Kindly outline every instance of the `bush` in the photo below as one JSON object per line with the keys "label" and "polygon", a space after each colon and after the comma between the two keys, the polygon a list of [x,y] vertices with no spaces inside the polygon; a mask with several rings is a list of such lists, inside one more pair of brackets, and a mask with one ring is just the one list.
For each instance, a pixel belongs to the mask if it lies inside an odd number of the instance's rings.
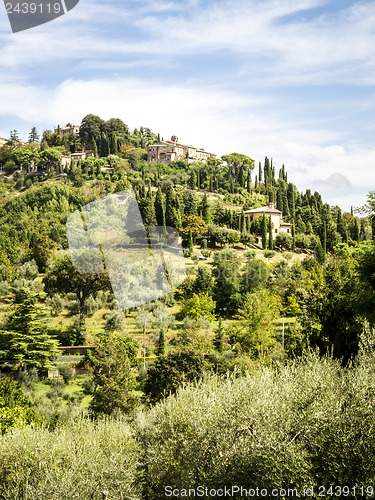
{"label": "bush", "polygon": [[222,379],[214,375],[197,387],[191,386],[180,389],[178,393],[153,408],[145,415],[139,416],[136,422],[137,435],[144,445],[143,465],[147,471],[148,499],[161,499],[166,485],[172,485],[176,488],[193,488],[203,484],[210,488],[219,488],[225,485],[241,485],[245,488],[298,488],[301,492],[306,484],[316,488],[320,485],[341,484],[352,486],[360,484],[372,484],[375,478],[375,420],[373,409],[375,404],[374,377],[373,364],[367,369],[344,370],[339,363],[327,358],[320,359],[314,353],[307,353],[301,361],[276,369],[264,367],[257,374]]}
{"label": "bush", "polygon": [[51,297],[47,297],[46,301],[46,305],[51,309],[51,312],[52,316],[57,316],[61,313],[64,308],[65,304],[65,301],[63,297],[59,294],[55,294]]}
{"label": "bush", "polygon": [[70,363],[62,363],[58,365],[57,366],[58,371],[59,369],[60,374],[63,378],[64,382],[67,384],[74,376],[74,371]]}
{"label": "bush", "polygon": [[45,428],[33,429],[29,428],[16,430],[13,434],[3,437],[0,443],[0,498],[9,499],[45,499],[76,500],[102,497],[100,491],[108,490],[110,499],[118,499],[141,500],[141,482],[137,474],[139,448],[132,436],[128,424],[122,420],[101,420],[94,424],[84,419],[79,419],[51,433]]}
{"label": "bush", "polygon": [[281,247],[287,250],[291,250],[292,249],[293,241],[293,237],[288,234],[284,232],[280,232],[276,237],[275,240],[275,244],[277,247]]}
{"label": "bush", "polygon": [[205,362],[202,354],[198,353],[192,349],[184,349],[173,351],[158,358],[153,365],[149,367],[145,384],[145,394],[149,397],[150,401],[155,402],[167,397],[171,393],[175,393],[179,387],[185,382],[193,382],[199,379],[203,376],[205,369]]}

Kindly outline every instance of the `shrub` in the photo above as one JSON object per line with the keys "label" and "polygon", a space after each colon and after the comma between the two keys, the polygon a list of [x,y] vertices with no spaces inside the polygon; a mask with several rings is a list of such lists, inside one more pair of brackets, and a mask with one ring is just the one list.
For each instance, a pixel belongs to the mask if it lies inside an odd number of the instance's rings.
{"label": "shrub", "polygon": [[241,485],[245,488],[298,488],[301,492],[305,483],[316,488],[322,484],[372,484],[375,478],[375,463],[374,416],[375,392],[371,390],[374,380],[373,368],[350,370],[344,370],[339,363],[327,358],[320,359],[313,353],[308,353],[298,362],[275,369],[264,367],[255,375],[221,378],[214,375],[198,386],[186,386],[144,415],[139,416],[136,422],[136,434],[144,444],[143,465],[147,471],[148,499],[161,499],[166,485],[181,489],[203,485],[210,488],[218,488],[224,485]]}
{"label": "shrub", "polygon": [[51,433],[45,428],[33,429],[19,429],[9,436],[4,436],[0,443],[0,497],[6,499],[46,499],[73,500],[101,498],[101,491],[107,490],[110,498],[117,499],[141,500],[140,488],[142,483],[137,474],[139,448],[132,436],[128,424],[122,420],[103,420],[93,423],[85,419],[79,419]]}

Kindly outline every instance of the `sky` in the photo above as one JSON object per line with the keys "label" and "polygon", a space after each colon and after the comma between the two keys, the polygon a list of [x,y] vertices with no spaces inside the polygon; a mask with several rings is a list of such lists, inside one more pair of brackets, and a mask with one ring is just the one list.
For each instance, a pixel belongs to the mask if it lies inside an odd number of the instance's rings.
{"label": "sky", "polygon": [[104,119],[119,117],[131,128],[147,126],[167,140],[176,133],[180,142],[200,147],[219,156],[234,152],[243,153],[263,164],[265,155],[272,159],[277,171],[284,164],[290,181],[301,191],[309,190],[321,192],[324,201],[347,210],[364,205],[369,191],[375,189],[375,1],[286,0],[80,0],[79,4],[68,13],[44,25],[12,34],[4,4],[0,3],[0,137],[8,138],[10,130],[17,129],[25,141],[32,126],[37,126],[39,133],[70,122],[78,125],[86,114],[93,113]]}

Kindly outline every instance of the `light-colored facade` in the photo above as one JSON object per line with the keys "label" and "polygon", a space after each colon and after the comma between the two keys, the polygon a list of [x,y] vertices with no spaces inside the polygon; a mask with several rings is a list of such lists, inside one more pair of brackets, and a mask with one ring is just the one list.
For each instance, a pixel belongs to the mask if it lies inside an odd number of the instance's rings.
{"label": "light-colored facade", "polygon": [[188,160],[189,164],[195,161],[200,161],[205,162],[210,157],[217,157],[214,154],[206,152],[204,149],[186,145],[180,144],[177,136],[172,136],[170,141],[162,141],[161,143],[148,146],[148,155],[147,160],[149,163],[154,162],[163,162],[168,164],[176,160]]}
{"label": "light-colored facade", "polygon": [[0,137],[0,147],[4,146],[7,142],[7,139]]}
{"label": "light-colored facade", "polygon": [[[63,135],[69,135],[71,134],[77,137],[79,136],[80,126],[74,125],[73,125],[69,127],[60,127],[60,134]],[[59,132],[58,131],[58,127],[55,127],[54,130],[55,133]]]}
{"label": "light-colored facade", "polygon": [[[270,203],[268,206],[260,207],[255,209],[244,211],[245,219],[248,219],[250,224],[265,213],[267,220],[271,215],[271,221],[273,225],[273,238],[275,239],[280,232],[284,232],[291,235],[292,229],[292,224],[285,222],[282,217],[282,212],[279,210],[274,208],[274,204]],[[240,216],[241,219],[241,213]],[[261,237],[260,240],[261,243]]]}
{"label": "light-colored facade", "polygon": [[62,170],[63,172],[66,167],[70,167],[72,163],[77,162],[75,161],[86,159],[90,157],[94,157],[94,151],[90,150],[85,150],[87,151],[77,152],[70,155],[65,155],[61,157],[61,163]]}

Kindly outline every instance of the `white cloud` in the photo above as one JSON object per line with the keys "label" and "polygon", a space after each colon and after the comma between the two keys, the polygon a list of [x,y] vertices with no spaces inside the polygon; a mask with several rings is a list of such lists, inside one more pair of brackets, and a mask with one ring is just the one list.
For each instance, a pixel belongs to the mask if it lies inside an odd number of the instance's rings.
{"label": "white cloud", "polygon": [[[300,189],[315,188],[323,194],[323,198],[333,205],[340,198],[343,207],[347,209],[353,204],[364,204],[366,194],[375,181],[371,168],[375,161],[375,149],[338,146],[339,134],[321,130],[300,130],[293,124],[288,124],[274,114],[258,112],[265,103],[254,97],[227,91],[217,86],[176,86],[154,81],[146,82],[135,79],[116,78],[111,80],[68,80],[51,90],[19,84],[2,88],[8,97],[3,114],[13,114],[28,122],[27,127],[34,124],[47,128],[74,121],[78,124],[87,113],[97,114],[105,119],[120,117],[131,127],[148,126],[166,138],[176,133],[182,142],[200,146],[219,155],[236,151],[249,155],[257,161],[263,161],[264,156],[272,157],[277,171],[284,162],[290,179]],[[338,176],[347,179],[348,183],[333,183]],[[318,144],[329,141],[332,145],[324,147]]]}

